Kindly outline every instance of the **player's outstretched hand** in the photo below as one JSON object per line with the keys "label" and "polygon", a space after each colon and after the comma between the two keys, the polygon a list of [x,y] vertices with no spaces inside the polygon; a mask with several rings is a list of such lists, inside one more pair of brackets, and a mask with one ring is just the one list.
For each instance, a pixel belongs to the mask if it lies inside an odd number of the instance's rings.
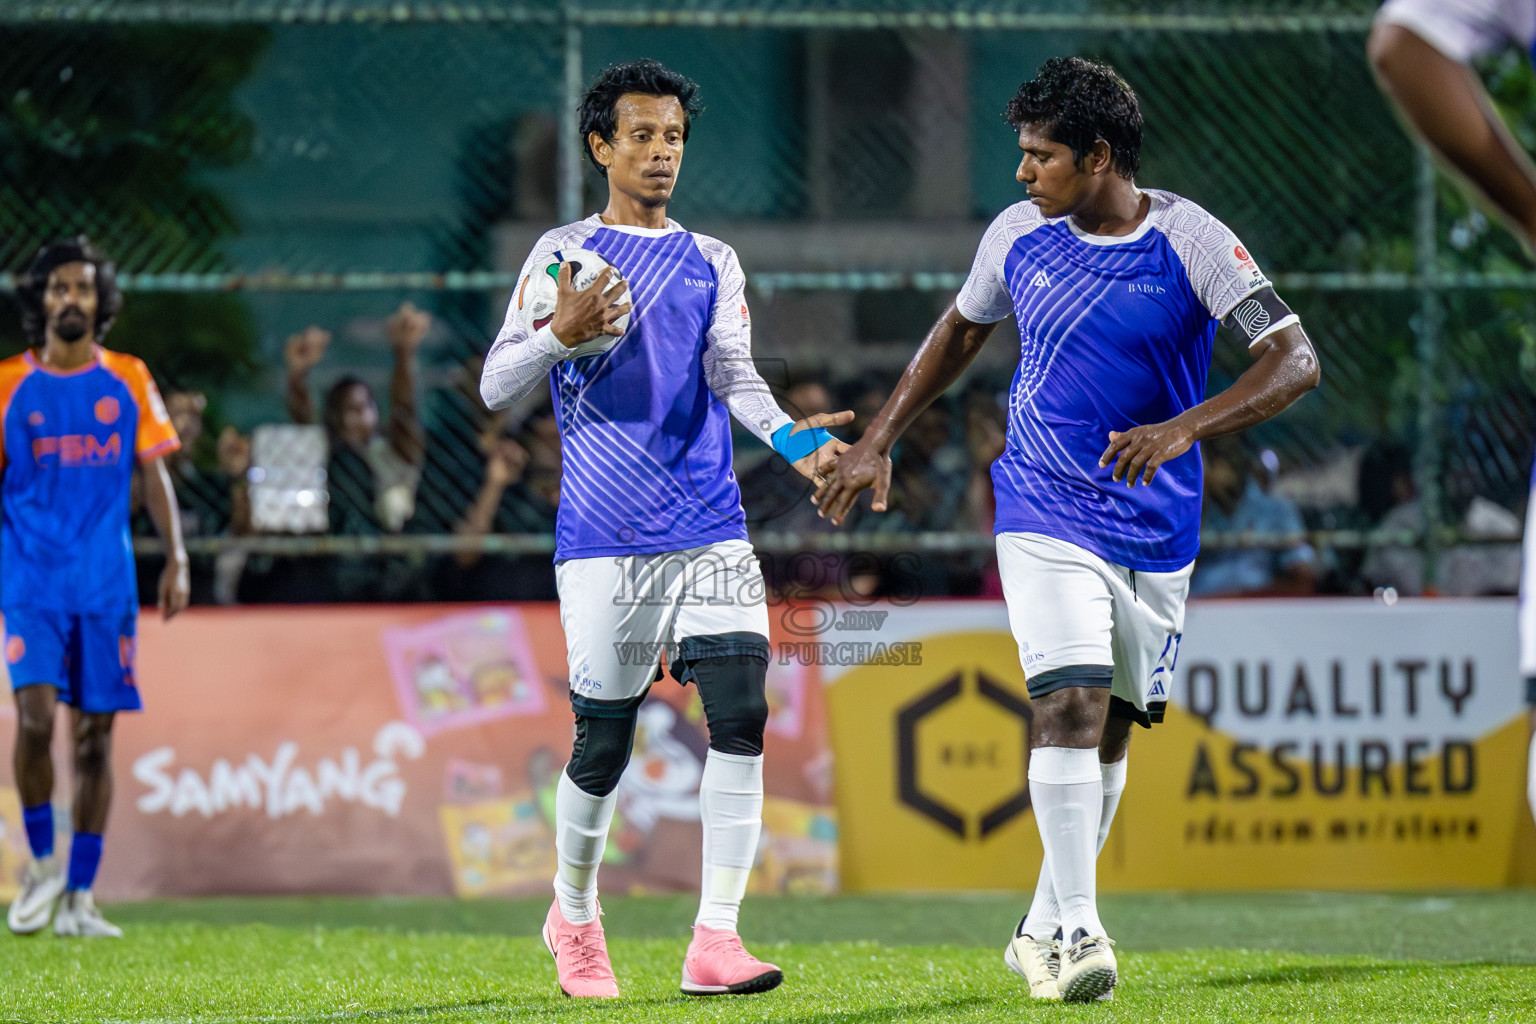
{"label": "player's outstretched hand", "polygon": [[159,580],[158,604],[164,620],[168,621],[188,606],[190,595],[189,563],[183,553],[180,557],[168,558]]}
{"label": "player's outstretched hand", "polygon": [[573,348],[603,335],[621,336],[625,331],[614,322],[631,310],[630,302],[619,302],[628,286],[613,266],[605,268],[588,288],[578,291],[572,285],[571,264],[562,262],[557,279],[558,296],[556,310],[549,327],[557,339],[566,347]]}
{"label": "player's outstretched hand", "polygon": [[1143,485],[1150,485],[1161,465],[1188,452],[1195,440],[1191,429],[1175,420],[1170,420],[1162,423],[1139,426],[1123,432],[1110,431],[1109,444],[1098,463],[1101,468],[1113,464],[1112,479],[1116,482],[1124,481],[1129,487],[1135,487],[1139,476]]}
{"label": "player's outstretched hand", "polygon": [[861,492],[866,489],[873,488],[872,510],[879,512],[887,511],[892,469],[890,455],[878,450],[866,437],[845,449],[839,456],[832,474],[822,479],[811,501],[819,507],[818,516],[829,519],[836,525],[841,525]]}
{"label": "player's outstretched hand", "polygon": [[[792,463],[793,467],[805,477],[819,483],[835,469],[841,454],[849,448],[849,444],[834,438],[814,451]],[[810,428],[826,428],[845,425],[853,421],[855,415],[850,409],[842,412],[817,414],[796,421],[790,432],[793,435]]]}

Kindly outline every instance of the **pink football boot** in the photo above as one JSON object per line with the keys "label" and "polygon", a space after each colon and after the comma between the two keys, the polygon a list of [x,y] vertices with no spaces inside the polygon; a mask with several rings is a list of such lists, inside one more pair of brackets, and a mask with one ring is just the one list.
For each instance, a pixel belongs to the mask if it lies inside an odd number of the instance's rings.
{"label": "pink football boot", "polygon": [[761,961],[745,951],[738,933],[718,930],[696,924],[693,938],[686,955],[682,972],[681,989],[685,994],[697,995],[761,993],[777,987],[783,981],[783,972],[775,965]]}
{"label": "pink football boot", "polygon": [[559,987],[565,995],[578,998],[619,998],[619,991],[608,955],[602,926],[597,918],[587,925],[574,925],[566,921],[556,899],[549,912],[543,930],[543,937],[546,947],[555,959]]}

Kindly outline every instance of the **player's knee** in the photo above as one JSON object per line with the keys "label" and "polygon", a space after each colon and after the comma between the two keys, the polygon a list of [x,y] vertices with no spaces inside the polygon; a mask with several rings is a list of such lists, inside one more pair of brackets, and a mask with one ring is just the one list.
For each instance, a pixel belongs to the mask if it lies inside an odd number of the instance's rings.
{"label": "player's knee", "polygon": [[1099,745],[1105,724],[1109,692],[1107,677],[1102,685],[1068,685],[1031,698],[1034,716],[1032,726],[1037,745],[1075,747],[1095,747]]}
{"label": "player's knee", "polygon": [[756,633],[732,633],[709,637],[686,637],[681,646],[686,666],[684,677],[694,680],[703,703],[710,736],[710,747],[722,753],[750,756],[761,755],[768,712],[765,688],[769,651],[767,639]]}
{"label": "player's knee", "polygon": [[566,773],[581,790],[595,796],[607,796],[616,788],[628,762],[632,750],[638,704],[638,699],[614,710],[614,716],[592,716],[578,712],[576,723],[576,736],[571,759],[566,768]]}
{"label": "player's knee", "polygon": [[111,741],[110,718],[106,716],[84,716],[76,732],[75,741],[75,760],[77,768],[81,773],[94,774],[104,771],[110,763]]}
{"label": "player's knee", "polygon": [[24,702],[18,705],[18,744],[30,747],[40,746],[46,749],[51,743],[53,728],[53,718],[52,709],[31,708]]}

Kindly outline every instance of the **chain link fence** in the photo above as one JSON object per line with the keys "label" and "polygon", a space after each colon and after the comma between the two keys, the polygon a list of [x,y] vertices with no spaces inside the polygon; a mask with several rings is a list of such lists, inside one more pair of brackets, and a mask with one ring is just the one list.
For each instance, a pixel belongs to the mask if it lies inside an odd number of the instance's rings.
{"label": "chain link fence", "polygon": [[[1301,514],[1297,529],[1210,535],[1208,549],[1315,550],[1311,585],[1341,593],[1395,587],[1479,593],[1510,589],[1535,442],[1536,280],[1517,244],[1435,173],[1378,96],[1363,51],[1374,2],[1132,3],[1128,0],[965,3],[603,0],[557,4],[254,0],[10,3],[0,8],[0,271],[20,271],[43,241],[83,231],[117,259],[128,300],[111,342],[145,357],[160,378],[189,449],[177,477],[204,583],[201,598],[543,596],[559,475],[558,433],[546,408],[488,416],[473,386],[525,252],[543,229],[598,208],[601,181],[587,170],[570,117],[583,85],[606,64],[642,55],[662,59],[700,81],[707,110],[697,123],[672,215],[734,244],[748,269],[758,354],[786,406],[872,411],[964,276],[986,220],[1020,197],[1005,101],[1047,56],[1071,52],[1112,62],[1139,92],[1147,124],[1140,183],[1189,195],[1233,227],[1301,317],[1323,360],[1324,385],[1287,414],[1252,431],[1238,467]],[[998,407],[1017,357],[1002,329],[971,372],[904,448],[897,472],[905,503],[890,518],[864,517],[850,537],[825,531],[755,440],[739,438],[738,465],[758,546],[768,552],[917,552],[935,563],[933,589],[969,593],[988,588],[984,465],[998,439]],[[1514,53],[1481,69],[1518,135],[1536,146],[1536,78]],[[318,471],[304,530],[276,526],[255,507],[305,466]],[[1241,345],[1219,336],[1211,388],[1226,386],[1246,365]],[[420,337],[401,340],[396,312],[406,302],[431,315]],[[372,403],[377,425],[352,437],[342,421]],[[0,343],[19,349],[18,317],[1,309]],[[261,591],[262,572],[299,579]],[[298,420],[309,435],[264,429]]]}

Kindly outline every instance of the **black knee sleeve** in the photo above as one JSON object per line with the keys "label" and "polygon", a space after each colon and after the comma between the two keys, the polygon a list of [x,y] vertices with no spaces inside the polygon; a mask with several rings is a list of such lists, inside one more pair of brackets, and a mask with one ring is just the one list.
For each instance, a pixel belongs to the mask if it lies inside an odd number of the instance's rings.
{"label": "black knee sleeve", "polygon": [[723,753],[752,756],[763,753],[764,730],[768,716],[765,683],[770,654],[767,638],[747,631],[707,636],[684,638],[681,642],[679,663],[674,669],[674,676],[683,683],[693,680],[700,694],[710,735],[710,747]]}
{"label": "black knee sleeve", "polygon": [[576,735],[571,759],[565,770],[573,782],[585,792],[600,797],[609,795],[616,788],[628,762],[632,751],[639,700],[628,702],[627,713],[613,716],[595,717],[578,713],[576,719]]}

